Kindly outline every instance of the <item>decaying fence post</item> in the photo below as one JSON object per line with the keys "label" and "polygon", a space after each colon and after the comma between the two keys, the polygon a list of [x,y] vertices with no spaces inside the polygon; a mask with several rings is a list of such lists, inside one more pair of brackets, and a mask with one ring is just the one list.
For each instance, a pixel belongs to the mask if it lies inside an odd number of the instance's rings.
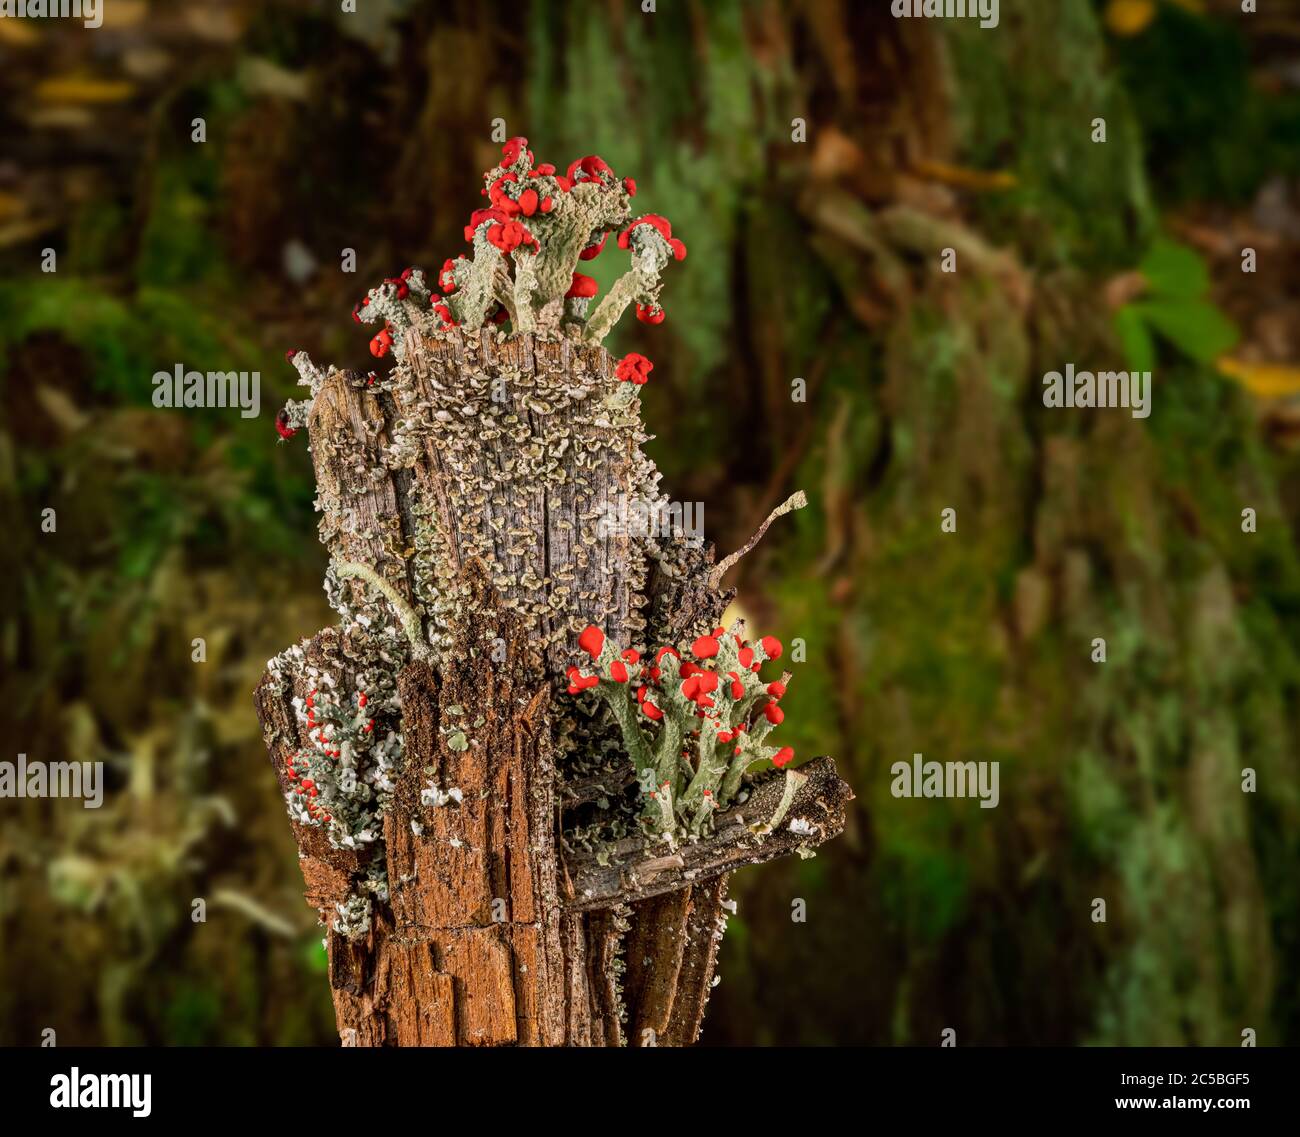
{"label": "decaying fence post", "polygon": [[[635,186],[592,155],[559,174],[513,139],[485,181],[490,202],[465,228],[474,255],[445,262],[434,292],[417,269],[373,288],[354,316],[383,324],[370,349],[396,365],[385,374],[317,368],[303,352],[291,356],[310,398],[289,403],[276,421],[284,439],[307,429],[317,481],[321,539],[332,557],[325,588],[341,622],[272,659],[255,695],[267,747],[291,816],[309,901],[326,923],[330,985],[344,1045],[688,1045],[698,1036],[724,926],[728,871],[813,847],[839,833],[850,793],[827,758],[791,768],[792,751],[767,744],[789,676],[759,678],[760,667],[782,650],[771,636],[750,645],[741,626],[718,627],[728,600],[712,548],[683,530],[655,524],[670,514],[644,443],[638,391],[654,365],[638,354],[614,361],[600,342],[628,305],[650,324],[662,320],[660,271],[687,252],[663,217],[630,213]],[[603,300],[577,267],[615,234],[631,265]]]}

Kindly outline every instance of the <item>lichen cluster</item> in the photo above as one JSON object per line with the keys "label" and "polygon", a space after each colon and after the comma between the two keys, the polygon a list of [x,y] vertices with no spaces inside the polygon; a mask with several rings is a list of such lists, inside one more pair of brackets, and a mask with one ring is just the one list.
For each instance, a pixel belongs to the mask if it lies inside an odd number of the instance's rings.
{"label": "lichen cluster", "polygon": [[631,758],[643,798],[641,816],[644,829],[669,843],[707,833],[715,813],[740,799],[747,770],[766,761],[783,768],[794,758],[793,748],[767,746],[767,735],[785,717],[780,705],[791,678],[789,672],[770,682],[760,677],[761,664],[782,655],[782,645],[770,635],[751,645],[744,637],[744,621],[737,620],[728,631],[719,627],[686,647],[662,646],[650,660],[634,647],[621,651],[594,624],[583,631],[578,644],[592,658],[592,674],[575,665],[568,670],[570,695],[592,692],[600,697],[618,725],[626,754]]}
{"label": "lichen cluster", "polygon": [[[406,357],[408,333],[432,320],[438,329],[508,324],[511,332],[561,336],[600,345],[630,304],[644,323],[660,324],[666,316],[660,301],[661,274],[669,261],[685,259],[687,247],[673,235],[670,221],[658,214],[632,215],[631,202],[637,191],[633,178],[619,178],[605,161],[594,154],[574,161],[563,175],[550,163],[536,164],[524,138],[514,138],[505,145],[501,162],[483,175],[488,206],[473,212],[463,232],[472,252],[445,260],[433,292],[420,270],[411,268],[371,289],[352,313],[357,322],[383,324],[371,342],[371,353],[380,359],[392,352],[400,362]],[[630,267],[598,302],[596,280],[577,271],[578,265],[601,254],[612,232],[617,231],[617,247],[629,253]]]}
{"label": "lichen cluster", "polygon": [[353,868],[351,894],[337,905],[331,928],[354,939],[368,931],[372,899],[387,901],[387,884],[383,846],[383,816],[390,803],[402,757],[401,716],[395,676],[410,658],[410,645],[392,613],[379,607],[372,613],[352,608],[333,573],[327,576],[327,595],[345,617],[338,631],[320,638],[310,659],[302,644],[291,647],[268,662],[270,676],[288,690],[301,689],[306,693],[290,697],[298,738],[303,744],[286,757],[283,773],[287,811],[295,824],[324,833],[329,847],[348,855]]}

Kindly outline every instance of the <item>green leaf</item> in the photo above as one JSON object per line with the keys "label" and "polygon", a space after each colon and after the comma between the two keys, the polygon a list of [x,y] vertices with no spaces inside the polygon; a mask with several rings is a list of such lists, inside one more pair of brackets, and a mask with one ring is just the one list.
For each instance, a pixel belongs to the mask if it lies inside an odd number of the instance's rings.
{"label": "green leaf", "polygon": [[1204,296],[1209,288],[1210,278],[1204,260],[1190,248],[1165,239],[1160,239],[1151,248],[1138,266],[1139,270],[1148,282],[1151,293],[1164,297],[1177,298],[1198,298]]}
{"label": "green leaf", "polygon": [[1201,362],[1211,363],[1234,345],[1238,338],[1237,328],[1217,307],[1206,301],[1180,299],[1166,301],[1156,300],[1132,304],[1132,309],[1156,331],[1184,353]]}
{"label": "green leaf", "polygon": [[1155,363],[1155,344],[1149,327],[1131,304],[1117,310],[1114,319],[1114,327],[1120,341],[1127,369],[1131,371],[1144,372],[1153,370]]}

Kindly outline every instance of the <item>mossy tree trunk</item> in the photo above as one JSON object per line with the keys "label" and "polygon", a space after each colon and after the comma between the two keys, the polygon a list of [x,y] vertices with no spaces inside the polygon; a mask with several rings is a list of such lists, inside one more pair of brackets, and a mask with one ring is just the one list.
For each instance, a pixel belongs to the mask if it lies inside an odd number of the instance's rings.
{"label": "mossy tree trunk", "polygon": [[[992,31],[971,20],[893,20],[887,4],[717,4],[694,20],[661,10],[649,32],[626,17],[538,11],[534,41],[543,45],[530,109],[560,139],[579,129],[613,162],[642,163],[645,186],[691,173],[700,188],[695,216],[676,211],[682,234],[732,249],[724,269],[683,280],[677,303],[700,317],[661,328],[675,338],[670,382],[649,394],[672,406],[726,407],[684,422],[660,461],[694,493],[736,501],[737,535],[795,482],[820,492],[747,601],[786,634],[806,636],[815,659],[794,699],[803,749],[850,754],[859,795],[839,857],[776,867],[736,890],[747,934],[729,941],[715,1041],[935,1043],[948,1025],[966,1042],[1231,1044],[1260,1022],[1272,1037],[1293,1037],[1300,1004],[1277,980],[1297,941],[1295,752],[1299,571],[1285,472],[1261,444],[1250,401],[1211,368],[1162,348],[1151,417],[1043,410],[1039,379],[1066,364],[1122,367],[1106,283],[1131,272],[1159,230],[1139,128],[1095,3],[1005,3]],[[892,798],[890,765],[919,751],[936,760],[1001,760],[1003,797],[994,817]],[[1229,30],[1163,7],[1145,42],[1210,61]],[[701,469],[682,433],[726,442],[737,461]],[[603,111],[653,88],[633,118]],[[1225,3],[1218,15],[1247,35],[1256,24]],[[788,903],[798,895],[815,915],[792,928]],[[1223,274],[1253,289],[1260,278],[1241,275],[1233,249]],[[761,996],[777,981],[794,993],[777,1008]],[[1243,507],[1260,510],[1259,533],[1241,533]],[[1093,898],[1109,898],[1109,924],[1091,922]],[[808,402],[790,404],[794,376],[807,380]],[[1091,662],[1093,638],[1108,640],[1108,663]],[[1259,772],[1257,793],[1241,792],[1245,767]],[[957,533],[940,531],[943,509],[957,510]],[[806,143],[790,141],[794,117],[805,119]],[[1106,143],[1091,140],[1095,117],[1107,121]],[[957,272],[943,272],[944,249],[955,250]]]}

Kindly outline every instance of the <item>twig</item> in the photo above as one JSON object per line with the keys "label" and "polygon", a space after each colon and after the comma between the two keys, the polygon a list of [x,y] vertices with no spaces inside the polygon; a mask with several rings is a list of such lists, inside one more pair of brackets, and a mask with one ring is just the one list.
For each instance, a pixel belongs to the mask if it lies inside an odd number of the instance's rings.
{"label": "twig", "polygon": [[617,841],[598,852],[573,852],[564,858],[565,889],[560,901],[569,912],[609,908],[662,894],[689,883],[699,883],[735,869],[815,847],[837,836],[845,826],[845,808],[855,795],[839,777],[831,758],[816,758],[784,776],[769,777],[756,783],[747,802],[717,814],[713,833],[666,853],[661,842],[639,835]]}
{"label": "twig", "polygon": [[710,588],[716,589],[720,586],[722,578],[739,560],[755,547],[775,519],[793,511],[804,507],[808,504],[806,494],[801,490],[793,494],[784,502],[773,510],[746,544],[741,548],[728,556],[711,570],[709,577]]}

